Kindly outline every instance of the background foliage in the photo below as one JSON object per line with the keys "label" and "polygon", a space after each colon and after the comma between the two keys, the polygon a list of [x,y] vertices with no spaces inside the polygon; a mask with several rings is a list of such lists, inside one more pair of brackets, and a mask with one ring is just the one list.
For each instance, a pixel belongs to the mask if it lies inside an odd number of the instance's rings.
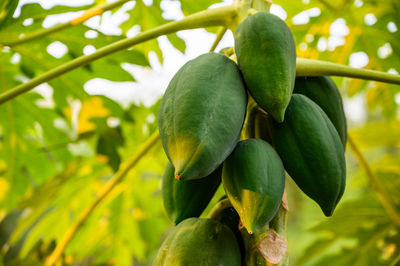
{"label": "background foliage", "polygon": [[[0,265],[42,265],[44,260],[84,208],[92,202],[96,194],[120,167],[157,128],[158,103],[149,107],[131,104],[128,108],[102,95],[89,95],[84,89],[85,83],[94,78],[102,78],[113,81],[136,81],[121,65],[125,63],[149,68],[149,52],[153,50],[162,63],[164,57],[156,39],[101,59],[53,80],[42,90],[34,90],[0,106]],[[332,218],[325,218],[317,206],[302,194],[288,178],[290,261],[295,265],[395,265],[400,262],[400,240],[399,229],[387,215],[365,173],[347,146],[348,183],[344,197]],[[168,161],[158,143],[97,208],[68,246],[63,255],[64,263],[79,265],[144,265],[151,259],[171,224],[164,213],[160,193],[160,178]],[[396,0],[317,1],[313,0],[294,1],[275,0],[273,9],[283,8],[287,15],[286,21],[293,32],[298,48],[298,56],[347,64],[356,56],[367,57],[365,68],[398,73],[400,69],[400,2]],[[352,79],[335,78],[335,82],[339,85],[347,107],[358,105],[361,115],[352,114],[353,109],[347,108],[349,131],[392,201],[398,208],[400,204],[400,86]],[[27,80],[83,54],[84,49],[88,44],[98,48],[124,38],[132,26],[144,31],[168,22],[163,16],[162,3],[170,0],[136,1],[126,12],[129,18],[120,25],[123,34],[117,36],[107,34],[84,23],[22,45],[0,48],[0,93]],[[46,17],[85,10],[104,1],[97,0],[91,5],[70,7],[58,5],[46,10],[38,3],[24,4],[18,16],[13,17],[18,1],[9,0],[0,2],[0,45],[19,36],[42,29]],[[180,0],[181,11],[186,15],[205,9],[219,1],[209,0],[198,1]],[[47,52],[46,47],[58,41],[67,47],[67,52],[58,58]],[[176,49],[184,53],[187,45],[175,33],[167,37]],[[337,31],[337,25],[343,25],[347,31]],[[224,193],[220,188],[216,199]],[[88,37],[88,32],[96,37]]]}

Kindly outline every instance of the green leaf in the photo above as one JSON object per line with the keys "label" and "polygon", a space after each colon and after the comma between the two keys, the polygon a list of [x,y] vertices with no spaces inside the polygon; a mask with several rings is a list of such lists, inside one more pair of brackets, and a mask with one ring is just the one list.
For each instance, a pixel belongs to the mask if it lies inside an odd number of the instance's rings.
{"label": "green leaf", "polygon": [[187,0],[180,0],[181,4],[181,8],[185,16],[201,11],[206,9],[213,4],[218,3],[222,2],[221,1],[215,0],[193,1]]}
{"label": "green leaf", "polygon": [[0,3],[0,29],[5,26],[12,17],[16,8],[17,8],[19,1],[17,0],[5,0]]}
{"label": "green leaf", "polygon": [[120,127],[116,128],[109,128],[103,131],[98,140],[97,147],[97,153],[104,155],[108,158],[107,163],[111,166],[114,171],[117,171],[121,162],[120,156],[118,152],[118,147],[123,146],[124,140],[122,136]]}
{"label": "green leaf", "polygon": [[184,41],[175,34],[169,34],[171,35],[167,35],[168,39],[174,47],[182,53],[184,53],[186,48],[186,45]]}
{"label": "green leaf", "polygon": [[22,212],[22,210],[14,210],[9,213],[1,220],[0,225],[0,248],[4,248],[3,247],[8,241],[10,237],[14,231],[17,225],[19,217],[21,216]]}

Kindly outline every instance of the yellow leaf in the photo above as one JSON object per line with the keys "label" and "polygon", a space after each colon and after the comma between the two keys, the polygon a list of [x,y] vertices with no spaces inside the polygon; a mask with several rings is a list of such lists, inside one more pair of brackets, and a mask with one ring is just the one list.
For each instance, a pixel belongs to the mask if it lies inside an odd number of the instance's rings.
{"label": "yellow leaf", "polygon": [[97,158],[99,162],[103,163],[107,163],[109,161],[109,157],[105,155],[101,154],[97,154]]}
{"label": "yellow leaf", "polygon": [[95,125],[94,123],[90,121],[90,119],[95,118],[100,118],[105,117],[109,114],[109,110],[104,107],[103,104],[102,99],[99,97],[92,97],[87,100],[83,102],[81,110],[79,114],[78,123],[78,133],[82,133],[94,130],[95,129]]}
{"label": "yellow leaf", "polygon": [[0,178],[0,200],[3,200],[4,197],[9,188],[9,184],[4,178]]}

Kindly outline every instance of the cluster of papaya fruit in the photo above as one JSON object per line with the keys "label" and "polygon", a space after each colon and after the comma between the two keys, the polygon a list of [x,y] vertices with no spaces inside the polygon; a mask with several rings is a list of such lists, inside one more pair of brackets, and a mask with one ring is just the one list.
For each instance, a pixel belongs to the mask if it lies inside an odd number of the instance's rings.
{"label": "cluster of papaya fruit", "polygon": [[[283,20],[267,12],[257,12],[244,20],[235,31],[235,49],[237,64],[225,55],[216,53],[204,54],[186,63],[173,77],[160,104],[159,115],[159,128],[162,144],[170,162],[163,177],[162,192],[166,212],[176,226],[164,241],[154,261],[154,265],[241,265],[241,246],[235,231],[239,224],[251,235],[272,220],[281,204],[285,183],[285,170],[305,194],[318,203],[326,216],[331,216],[344,191],[346,174],[344,152],[347,130],[341,95],[330,77],[296,77],[296,49],[292,33]],[[267,116],[265,123],[265,135],[260,138],[240,138],[246,116],[247,104],[251,96]],[[229,219],[230,224],[217,219],[198,218],[209,203],[221,182],[228,198],[233,207],[228,211],[238,219]]]}

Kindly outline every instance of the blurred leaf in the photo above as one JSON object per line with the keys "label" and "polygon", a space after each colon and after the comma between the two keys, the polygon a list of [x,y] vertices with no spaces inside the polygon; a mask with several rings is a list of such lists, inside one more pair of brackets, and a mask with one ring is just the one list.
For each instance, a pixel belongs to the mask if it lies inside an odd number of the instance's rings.
{"label": "blurred leaf", "polygon": [[9,238],[15,229],[17,225],[18,220],[23,211],[19,210],[14,210],[9,213],[3,219],[0,223],[0,249],[4,248],[3,247],[7,242]]}
{"label": "blurred leaf", "polygon": [[174,47],[182,53],[184,53],[186,48],[186,45],[184,41],[175,34],[169,34],[171,35],[167,35],[168,39]]}
{"label": "blurred leaf", "polygon": [[195,1],[185,0],[181,0],[181,8],[185,16],[201,11],[206,9],[213,4],[221,2],[222,1],[214,0]]}
{"label": "blurred leaf", "polygon": [[7,25],[7,23],[12,17],[16,8],[17,8],[19,0],[3,0],[0,4],[0,29],[6,25]]}
{"label": "blurred leaf", "polygon": [[118,147],[123,146],[124,140],[122,136],[120,127],[115,128],[109,128],[103,131],[99,138],[97,145],[97,153],[103,155],[107,157],[106,162],[111,166],[114,171],[117,171],[121,162],[120,154],[119,156],[118,151]]}
{"label": "blurred leaf", "polygon": [[[20,15],[16,18],[8,19],[7,24],[0,28],[0,40],[5,40],[9,41],[18,39],[21,34],[25,34],[30,32],[34,29],[40,29],[42,21],[49,15],[54,15],[69,12],[74,12],[78,11],[87,10],[94,5],[87,5],[74,7],[62,5],[57,5],[49,9],[44,9],[40,4],[36,3],[30,3],[22,6]],[[33,24],[29,26],[24,26],[23,23],[27,19],[33,19]],[[18,4],[18,0],[7,1],[12,5]]]}

